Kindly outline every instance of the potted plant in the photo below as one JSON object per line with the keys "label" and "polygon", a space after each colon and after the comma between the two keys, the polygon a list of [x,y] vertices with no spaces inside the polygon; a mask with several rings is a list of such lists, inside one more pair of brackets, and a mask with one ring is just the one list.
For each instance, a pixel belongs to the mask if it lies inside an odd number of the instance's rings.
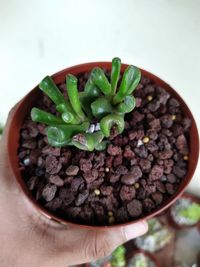
{"label": "potted plant", "polygon": [[172,225],[179,229],[185,228],[192,227],[196,226],[200,221],[200,200],[199,198],[187,193],[185,193],[170,207],[169,212],[169,218]]}
{"label": "potted plant", "polygon": [[180,196],[191,179],[197,164],[199,150],[197,128],[191,112],[180,96],[166,83],[152,74],[136,67],[122,64],[119,58],[114,58],[112,62],[101,62],[84,64],[68,68],[50,77],[48,76],[21,101],[16,110],[10,125],[8,140],[9,163],[15,177],[23,191],[39,212],[61,223],[94,227],[103,226],[114,226],[149,218],[161,212],[169,206]]}
{"label": "potted plant", "polygon": [[140,250],[139,250],[132,252],[128,257],[128,261],[126,266],[129,267],[159,267],[160,265],[156,258],[151,254]]}
{"label": "potted plant", "polygon": [[148,224],[149,228],[148,232],[144,235],[135,239],[134,242],[137,248],[149,252],[155,252],[159,251],[164,248],[167,244],[169,244],[172,239],[173,234],[165,224],[160,222],[160,220],[156,218],[154,218],[149,220],[148,219]]}
{"label": "potted plant", "polygon": [[125,255],[126,250],[125,250],[124,246],[119,246],[110,256],[106,257],[95,262],[90,263],[85,265],[87,267],[122,267],[126,266],[126,262]]}

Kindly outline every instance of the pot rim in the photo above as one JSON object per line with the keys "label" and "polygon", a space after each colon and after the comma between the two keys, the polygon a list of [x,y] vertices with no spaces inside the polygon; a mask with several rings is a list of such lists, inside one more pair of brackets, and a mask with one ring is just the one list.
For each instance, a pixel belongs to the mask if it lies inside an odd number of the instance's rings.
{"label": "pot rim", "polygon": [[[113,228],[130,225],[134,223],[140,222],[151,218],[157,215],[162,212],[174,203],[183,193],[186,187],[189,183],[193,175],[197,165],[199,153],[199,140],[197,127],[193,116],[189,108],[179,94],[167,83],[155,75],[150,72],[140,68],[142,74],[149,78],[159,86],[163,87],[165,90],[170,92],[172,96],[178,99],[180,103],[183,113],[190,117],[192,121],[192,125],[190,131],[190,148],[193,152],[193,158],[189,160],[189,168],[187,174],[179,186],[178,190],[171,196],[159,207],[158,207],[152,212],[142,217],[132,221],[111,225],[90,225],[82,224],[71,222],[66,219],[61,218],[50,212],[40,205],[33,197],[30,192],[27,188],[23,180],[18,164],[18,158],[17,151],[19,139],[19,135],[20,127],[25,119],[24,112],[26,109],[30,109],[30,105],[27,106],[27,103],[31,104],[34,96],[36,100],[41,92],[37,89],[38,85],[33,88],[20,102],[14,112],[12,121],[8,130],[8,139],[7,143],[8,155],[8,159],[11,171],[16,179],[18,185],[28,199],[36,209],[36,210],[44,215],[48,218],[62,224],[70,226],[83,228],[88,229],[100,229]],[[90,63],[85,63],[66,68],[52,75],[51,76],[56,84],[57,84],[64,80],[63,77],[65,77],[67,73],[71,73],[77,75],[84,72],[89,71],[94,67],[99,66],[107,69],[111,69],[111,62],[88,62]],[[122,73],[128,65],[123,63],[121,69]],[[14,136],[12,133],[18,131]],[[13,153],[13,148],[15,149],[15,153]]]}

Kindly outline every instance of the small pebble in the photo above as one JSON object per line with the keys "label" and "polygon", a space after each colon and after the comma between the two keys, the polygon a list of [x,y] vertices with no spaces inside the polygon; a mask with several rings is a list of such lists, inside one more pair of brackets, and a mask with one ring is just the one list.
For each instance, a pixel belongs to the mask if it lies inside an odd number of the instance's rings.
{"label": "small pebble", "polygon": [[105,172],[109,172],[109,168],[107,166],[105,169]]}
{"label": "small pebble", "polygon": [[113,218],[113,213],[114,212],[110,211],[108,212],[108,216],[112,216]]}
{"label": "small pebble", "polygon": [[112,216],[110,216],[108,220],[109,222],[109,224],[113,224],[115,222],[115,218]]}
{"label": "small pebble", "polygon": [[101,193],[99,189],[95,189],[94,191],[95,195],[100,195]]}
{"label": "small pebble", "polygon": [[148,143],[149,141],[149,137],[147,136],[145,136],[142,141],[144,142],[142,143]]}
{"label": "small pebble", "polygon": [[95,131],[99,131],[100,129],[100,124],[98,122],[95,127]]}
{"label": "small pebble", "polygon": [[137,147],[140,147],[142,144],[143,146],[143,144],[142,140],[138,140]]}
{"label": "small pebble", "polygon": [[95,130],[95,125],[93,124],[91,124],[86,132],[89,133],[93,133]]}
{"label": "small pebble", "polygon": [[29,158],[25,158],[23,162],[25,166],[29,166],[30,164],[30,159]]}
{"label": "small pebble", "polygon": [[152,101],[153,98],[150,94],[148,97],[147,95],[147,100],[150,101]]}
{"label": "small pebble", "polygon": [[78,171],[79,171],[79,167],[75,165],[70,165],[66,170],[66,172],[65,173],[70,176],[74,176],[77,175]]}
{"label": "small pebble", "polygon": [[135,183],[134,186],[137,190],[140,186],[140,184],[139,183]]}
{"label": "small pebble", "polygon": [[171,118],[173,121],[176,119],[176,115],[172,115]]}

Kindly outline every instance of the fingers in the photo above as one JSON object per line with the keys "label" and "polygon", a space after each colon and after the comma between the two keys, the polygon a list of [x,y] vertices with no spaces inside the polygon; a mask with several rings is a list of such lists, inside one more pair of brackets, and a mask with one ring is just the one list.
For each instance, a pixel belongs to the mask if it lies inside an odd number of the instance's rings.
{"label": "fingers", "polygon": [[89,261],[93,261],[111,254],[115,248],[124,243],[147,232],[148,228],[147,222],[144,221],[116,229],[111,229],[105,230],[101,233],[100,231],[96,232],[96,235],[90,236],[88,240],[87,239],[87,244],[84,246],[86,250],[85,252],[85,256]]}

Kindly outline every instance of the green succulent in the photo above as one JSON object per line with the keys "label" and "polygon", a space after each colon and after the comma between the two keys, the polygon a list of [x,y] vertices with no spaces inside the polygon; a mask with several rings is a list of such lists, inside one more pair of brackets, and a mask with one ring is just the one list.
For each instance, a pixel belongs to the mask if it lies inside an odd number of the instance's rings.
{"label": "green succulent", "polygon": [[125,254],[126,250],[124,246],[120,246],[112,253],[112,257],[111,262],[112,267],[124,267],[126,264]]}
{"label": "green succulent", "polygon": [[[110,81],[108,79],[103,70],[98,67],[93,68],[91,72],[88,80],[85,85],[83,92],[78,92],[78,81],[76,77],[71,74],[66,75],[66,87],[68,98],[66,99],[54,82],[51,77],[48,76],[43,79],[39,85],[39,87],[54,103],[57,111],[61,114],[57,116],[34,107],[31,111],[31,117],[33,121],[46,124],[47,128],[46,130],[49,144],[56,147],[60,147],[68,145],[73,145],[83,150],[93,151],[94,149],[99,150],[105,149],[108,142],[107,138],[110,136],[111,129],[114,125],[120,135],[123,132],[125,123],[124,120],[124,115],[132,111],[136,104],[133,92],[136,88],[141,78],[141,71],[136,67],[131,65],[127,67],[123,74],[121,82],[118,87],[118,83],[120,78],[121,64],[121,60],[115,57],[112,61],[112,67]],[[94,124],[98,125],[97,130],[93,131],[90,130],[91,125]]]}
{"label": "green succulent", "polygon": [[196,203],[192,203],[191,205],[186,208],[183,209],[179,212],[181,216],[182,216],[189,219],[194,221],[197,222],[200,220],[200,205]]}

